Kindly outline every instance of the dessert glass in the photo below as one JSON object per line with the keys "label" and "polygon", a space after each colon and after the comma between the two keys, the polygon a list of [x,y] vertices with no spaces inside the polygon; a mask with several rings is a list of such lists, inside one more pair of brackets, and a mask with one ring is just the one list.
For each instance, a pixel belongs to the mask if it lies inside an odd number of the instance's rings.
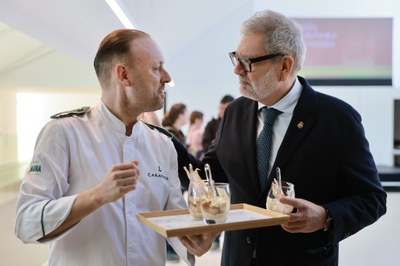
{"label": "dessert glass", "polygon": [[279,186],[277,182],[273,182],[271,186],[271,188],[268,194],[266,202],[266,207],[268,210],[275,211],[280,213],[287,214],[291,213],[293,211],[293,207],[289,205],[279,202],[279,198],[284,195],[288,197],[295,197],[294,185],[290,182],[282,181],[281,188]]}
{"label": "dessert glass", "polygon": [[202,189],[201,194],[201,212],[203,219],[206,224],[210,224],[221,223],[226,221],[228,212],[230,208],[230,191],[228,183],[215,183],[211,185],[208,184]]}

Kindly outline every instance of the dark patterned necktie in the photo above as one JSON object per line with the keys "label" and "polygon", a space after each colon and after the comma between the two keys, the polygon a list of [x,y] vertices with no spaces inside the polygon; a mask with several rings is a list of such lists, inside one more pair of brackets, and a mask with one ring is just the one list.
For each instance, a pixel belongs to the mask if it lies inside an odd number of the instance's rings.
{"label": "dark patterned necktie", "polygon": [[283,112],[281,112],[272,108],[268,109],[267,107],[263,107],[262,110],[264,121],[264,125],[262,130],[256,141],[257,157],[257,165],[260,182],[262,192],[266,187],[269,169],[269,164],[272,146],[272,134],[273,124],[277,116]]}

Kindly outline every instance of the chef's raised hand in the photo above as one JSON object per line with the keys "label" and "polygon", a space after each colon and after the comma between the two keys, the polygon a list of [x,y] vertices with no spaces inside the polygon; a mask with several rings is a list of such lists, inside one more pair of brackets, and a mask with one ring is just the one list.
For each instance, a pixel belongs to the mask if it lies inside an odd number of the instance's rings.
{"label": "chef's raised hand", "polygon": [[110,170],[99,184],[99,185],[95,187],[96,195],[99,201],[103,204],[114,201],[122,197],[127,193],[135,189],[136,187],[137,180],[140,176],[140,172],[138,166],[138,161],[132,161],[132,162],[116,164],[112,166]]}
{"label": "chef's raised hand", "polygon": [[137,180],[140,175],[140,172],[138,166],[138,161],[131,161],[133,162],[114,164],[110,170],[99,184],[93,188],[78,194],[68,216],[60,226],[40,239],[38,241],[46,241],[64,232],[76,224],[85,217],[87,216],[98,208],[105,204],[116,200],[120,198],[130,191],[135,190]]}

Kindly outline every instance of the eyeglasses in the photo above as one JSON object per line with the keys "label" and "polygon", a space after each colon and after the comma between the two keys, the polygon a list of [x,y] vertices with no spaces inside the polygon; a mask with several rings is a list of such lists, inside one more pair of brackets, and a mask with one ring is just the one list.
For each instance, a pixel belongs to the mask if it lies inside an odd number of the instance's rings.
{"label": "eyeglasses", "polygon": [[236,56],[236,52],[230,52],[229,55],[231,59],[233,65],[236,67],[238,64],[239,63],[243,69],[247,72],[251,72],[252,70],[251,65],[254,63],[266,60],[271,59],[278,56],[285,56],[286,54],[280,52],[266,55],[258,57],[252,58],[244,58],[238,57]]}

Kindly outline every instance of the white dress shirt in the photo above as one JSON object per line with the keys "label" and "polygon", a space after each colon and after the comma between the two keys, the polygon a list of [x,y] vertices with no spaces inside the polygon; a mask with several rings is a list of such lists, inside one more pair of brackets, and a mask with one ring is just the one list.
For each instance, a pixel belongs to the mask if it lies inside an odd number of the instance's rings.
{"label": "white dress shirt", "polygon": [[[294,109],[297,104],[299,98],[302,90],[302,86],[297,77],[293,86],[289,92],[282,99],[272,106],[266,106],[269,108],[273,108],[282,112],[281,114],[277,116],[273,126],[272,147],[269,165],[269,171],[268,176],[271,171],[280,146],[282,142],[292,118]],[[258,115],[257,138],[259,135],[264,125],[263,115],[261,110],[265,105],[259,102],[258,105]]]}
{"label": "white dress shirt", "polygon": [[[176,152],[172,142],[169,138],[139,121],[133,127],[131,136],[125,136],[125,125],[110,112],[104,104],[100,103],[84,115],[58,119],[49,122],[42,130],[37,140],[33,157],[22,184],[17,205],[16,234],[24,243],[39,243],[38,239],[57,228],[67,217],[78,194],[94,187],[102,180],[114,164],[139,160],[140,177],[135,190],[128,193],[121,199],[104,205],[86,217],[66,232],[55,238],[50,240],[49,265],[97,266],[102,265],[165,265],[166,257],[165,239],[161,236],[138,221],[135,214],[141,212],[186,208],[186,204],[181,193]],[[187,251],[176,238],[171,240],[171,244],[179,250],[178,254],[185,258]]]}

